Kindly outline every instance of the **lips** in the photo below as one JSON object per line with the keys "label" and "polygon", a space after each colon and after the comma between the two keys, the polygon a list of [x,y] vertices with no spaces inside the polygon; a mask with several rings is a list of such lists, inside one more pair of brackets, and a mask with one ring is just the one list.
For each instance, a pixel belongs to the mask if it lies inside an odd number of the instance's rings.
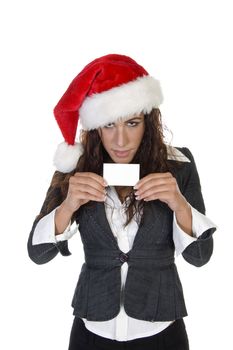
{"label": "lips", "polygon": [[123,151],[113,150],[113,151],[116,156],[120,158],[124,158],[128,156],[130,153],[130,151],[129,150]]}

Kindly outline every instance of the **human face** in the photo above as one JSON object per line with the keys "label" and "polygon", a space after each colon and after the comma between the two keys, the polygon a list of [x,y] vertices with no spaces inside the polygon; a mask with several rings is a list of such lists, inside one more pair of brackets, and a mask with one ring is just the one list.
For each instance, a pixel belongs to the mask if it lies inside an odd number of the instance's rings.
{"label": "human face", "polygon": [[142,140],[145,128],[144,121],[144,116],[142,113],[138,115],[134,115],[130,117],[125,120],[120,120],[116,122],[107,124],[103,127],[99,128],[98,131],[104,147],[107,152],[112,160],[116,163],[130,163],[134,157],[137,151]]}

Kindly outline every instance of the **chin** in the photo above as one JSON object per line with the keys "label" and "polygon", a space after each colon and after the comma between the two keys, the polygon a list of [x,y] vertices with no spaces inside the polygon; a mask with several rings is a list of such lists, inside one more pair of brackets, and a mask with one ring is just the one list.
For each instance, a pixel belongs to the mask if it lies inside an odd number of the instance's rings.
{"label": "chin", "polygon": [[118,157],[115,153],[110,150],[108,151],[107,151],[109,158],[115,163],[127,164],[131,162],[134,158],[135,154],[135,152],[130,152],[130,154],[126,157]]}
{"label": "chin", "polygon": [[125,157],[120,157],[112,156],[111,158],[115,164],[116,163],[127,164],[131,162],[133,158],[134,157],[123,158]]}

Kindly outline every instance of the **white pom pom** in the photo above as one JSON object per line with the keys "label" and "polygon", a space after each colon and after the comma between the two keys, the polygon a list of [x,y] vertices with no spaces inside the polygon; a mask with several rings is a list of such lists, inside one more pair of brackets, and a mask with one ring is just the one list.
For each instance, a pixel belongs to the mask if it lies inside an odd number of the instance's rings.
{"label": "white pom pom", "polygon": [[61,142],[58,146],[53,159],[53,163],[57,170],[63,172],[63,173],[67,173],[75,169],[76,166],[79,159],[83,152],[83,146],[79,143],[75,143],[75,145],[69,145],[65,142]]}

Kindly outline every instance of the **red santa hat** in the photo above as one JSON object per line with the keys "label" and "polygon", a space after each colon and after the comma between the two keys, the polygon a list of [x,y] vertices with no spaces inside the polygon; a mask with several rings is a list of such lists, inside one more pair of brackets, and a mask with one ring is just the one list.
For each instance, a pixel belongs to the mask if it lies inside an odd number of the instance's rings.
{"label": "red santa hat", "polygon": [[132,115],[142,113],[149,113],[154,108],[158,107],[163,102],[163,97],[159,81],[149,75],[145,69],[130,57],[124,55],[114,54],[109,54],[96,59],[89,63],[73,80],[64,94],[59,101],[54,109],[54,115],[65,141],[58,145],[54,158],[54,164],[57,169],[62,172],[69,172],[75,169],[78,160],[83,151],[81,144],[75,142],[76,133],[79,120],[80,121],[82,129],[87,130],[95,129],[116,121],[120,118],[126,118]]}

